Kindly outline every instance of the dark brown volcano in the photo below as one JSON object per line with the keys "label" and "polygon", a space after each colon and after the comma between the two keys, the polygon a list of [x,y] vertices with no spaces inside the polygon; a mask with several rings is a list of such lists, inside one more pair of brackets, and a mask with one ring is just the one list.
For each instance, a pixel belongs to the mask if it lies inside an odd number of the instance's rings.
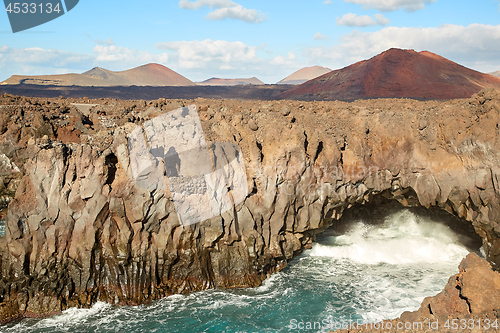
{"label": "dark brown volcano", "polygon": [[427,51],[417,52],[412,50],[390,49],[368,60],[359,62],[345,68],[333,71],[285,92],[281,97],[292,99],[353,100],[371,98],[395,98],[442,99],[467,98],[485,88],[495,88],[500,90],[500,78],[478,72],[457,64],[440,56]]}

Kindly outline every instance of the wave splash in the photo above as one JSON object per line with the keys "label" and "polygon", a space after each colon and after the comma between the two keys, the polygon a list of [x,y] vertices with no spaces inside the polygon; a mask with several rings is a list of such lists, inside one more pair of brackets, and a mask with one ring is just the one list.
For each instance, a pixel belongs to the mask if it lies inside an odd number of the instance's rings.
{"label": "wave splash", "polygon": [[308,255],[320,257],[330,257],[336,259],[348,259],[355,263],[373,265],[384,263],[393,265],[426,263],[433,264],[456,264],[469,253],[469,249],[460,243],[459,236],[446,225],[418,216],[407,210],[403,210],[389,216],[382,225],[371,225],[361,221],[355,222],[346,234],[328,239],[326,243],[314,245]]}
{"label": "wave splash", "polygon": [[367,322],[375,322],[400,316],[403,311],[416,311],[425,297],[434,295],[441,291],[450,276],[458,272],[458,264],[471,250],[465,245],[468,241],[465,236],[457,234],[445,224],[423,216],[417,215],[406,209],[389,215],[379,224],[371,224],[361,220],[354,221],[343,235],[327,235],[314,244],[311,250],[305,252],[309,257],[322,262],[322,269],[330,271],[330,275],[335,277],[335,282],[341,289],[351,307]]}

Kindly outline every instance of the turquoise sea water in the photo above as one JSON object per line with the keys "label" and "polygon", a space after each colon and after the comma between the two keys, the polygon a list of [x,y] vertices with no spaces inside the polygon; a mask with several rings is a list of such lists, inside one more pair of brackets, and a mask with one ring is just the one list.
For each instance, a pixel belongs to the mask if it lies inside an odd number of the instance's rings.
{"label": "turquoise sea water", "polygon": [[417,310],[424,297],[434,295],[441,291],[450,276],[458,271],[457,266],[469,250],[458,243],[458,238],[448,227],[415,215],[409,211],[403,210],[388,217],[384,224],[376,226],[359,221],[353,224],[346,234],[339,236],[327,231],[312,248],[293,260],[287,268],[268,279],[260,287],[241,290],[212,290],[186,295],[174,295],[149,305],[120,307],[99,303],[88,309],[69,309],[61,315],[39,320],[27,319],[0,328],[0,332],[239,332],[326,332],[350,321],[374,322],[399,316],[404,310]]}

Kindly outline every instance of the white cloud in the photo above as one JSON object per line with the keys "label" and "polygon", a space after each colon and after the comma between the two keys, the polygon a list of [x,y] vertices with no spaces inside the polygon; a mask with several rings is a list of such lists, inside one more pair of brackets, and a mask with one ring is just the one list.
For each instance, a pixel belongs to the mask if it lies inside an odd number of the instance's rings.
{"label": "white cloud", "polygon": [[65,67],[82,63],[88,63],[92,58],[91,56],[83,54],[74,53],[51,49],[44,49],[36,47],[21,49],[11,48],[4,45],[0,50],[3,55],[3,61],[12,63],[25,64],[55,67]]}
{"label": "white cloud", "polygon": [[349,13],[342,16],[342,18],[337,17],[336,20],[337,25],[341,26],[358,27],[363,27],[379,25],[386,25],[390,23],[389,19],[385,18],[382,14],[376,14],[372,17],[366,15],[358,16],[353,13]]}
{"label": "white cloud", "polygon": [[233,64],[239,63],[252,64],[258,59],[257,52],[258,47],[249,46],[241,42],[231,42],[220,40],[213,41],[208,39],[201,41],[177,41],[161,43],[156,44],[156,48],[172,51],[171,58],[181,68],[186,68],[190,69],[197,68],[208,68],[212,67],[219,68]]}
{"label": "white cloud", "polygon": [[280,55],[276,56],[271,62],[272,65],[276,65],[283,66],[292,67],[296,65],[296,56],[293,52],[289,52],[286,58]]}
{"label": "white cloud", "polygon": [[250,23],[259,23],[265,20],[265,15],[260,13],[254,9],[247,9],[240,5],[237,5],[232,7],[222,8],[217,9],[206,16],[207,19],[212,20],[222,20],[228,18],[234,19],[238,19]]}
{"label": "white cloud", "polygon": [[153,62],[158,63],[166,63],[168,60],[168,53],[163,53],[158,55],[143,51],[139,51],[135,49],[131,49],[114,45],[105,46],[103,45],[96,45],[93,50],[96,55],[94,62],[99,64],[104,63],[113,63],[115,68],[117,66],[122,66],[122,68],[126,68]]}
{"label": "white cloud", "polygon": [[364,9],[376,9],[382,11],[394,11],[402,8],[406,11],[410,12],[423,9],[426,4],[431,4],[437,0],[344,0],[345,2],[360,5],[362,5]]}
{"label": "white cloud", "polygon": [[296,54],[292,52],[288,52],[287,56],[277,55],[271,58],[265,45],[252,46],[239,41],[212,40],[207,39],[200,41],[177,41],[158,43],[155,48],[169,51],[169,63],[173,69],[194,81],[201,81],[213,76],[232,77],[250,77],[255,76],[267,82],[275,82],[296,70],[299,66]]}
{"label": "white cloud", "polygon": [[267,19],[265,15],[254,9],[248,9],[230,0],[198,0],[194,1],[182,0],[179,3],[180,8],[192,10],[197,10],[203,7],[215,8],[215,10],[209,13],[206,18],[210,20],[223,20],[227,18],[241,20],[250,23],[260,23]]}
{"label": "white cloud", "polygon": [[308,59],[308,63],[319,63],[334,68],[344,67],[358,61],[370,58],[392,47],[420,51],[427,50],[471,68],[485,72],[491,72],[500,68],[498,57],[500,53],[500,25],[495,26],[479,24],[473,24],[466,26],[448,24],[438,27],[424,28],[410,27],[406,28],[392,27],[383,28],[379,31],[363,33],[356,31],[343,36],[340,44],[329,48],[319,47],[310,48],[303,53]]}
{"label": "white cloud", "polygon": [[319,32],[315,34],[313,38],[315,40],[319,40],[328,39],[328,36],[324,35]]}
{"label": "white cloud", "polygon": [[330,0],[323,1],[325,2],[323,3],[328,5],[332,3],[332,1],[331,0]]}

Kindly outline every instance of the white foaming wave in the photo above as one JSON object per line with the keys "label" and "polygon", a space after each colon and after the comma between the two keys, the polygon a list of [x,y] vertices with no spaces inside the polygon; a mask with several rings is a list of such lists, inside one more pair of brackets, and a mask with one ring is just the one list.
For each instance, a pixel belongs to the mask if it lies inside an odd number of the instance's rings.
{"label": "white foaming wave", "polygon": [[151,312],[160,311],[164,312],[181,311],[187,308],[190,301],[193,297],[193,294],[183,295],[179,294],[175,294],[163,298],[157,301],[147,305],[141,305],[130,308],[147,308]]}
{"label": "white foaming wave", "polygon": [[260,286],[253,288],[256,292],[260,293],[262,292],[263,293],[268,291],[274,288],[278,283],[278,285],[280,284],[283,277],[281,276],[284,275],[280,272],[277,273],[272,275],[263,282]]}
{"label": "white foaming wave", "polygon": [[244,299],[238,295],[227,294],[223,294],[221,299],[211,299],[206,305],[198,307],[201,309],[210,310],[217,310],[228,307],[245,307],[250,305],[250,301]]}
{"label": "white foaming wave", "polygon": [[103,302],[96,302],[91,308],[87,309],[74,308],[70,308],[64,311],[61,315],[57,315],[52,317],[46,318],[40,321],[39,325],[55,326],[59,326],[64,325],[68,323],[74,323],[81,322],[89,318],[94,317],[98,314],[111,307],[111,305]]}
{"label": "white foaming wave", "polygon": [[336,247],[327,246],[319,244],[315,245],[310,253],[311,256],[322,256],[331,257],[339,259],[349,259],[356,263],[363,264],[377,264],[384,263],[393,264],[434,263],[447,262],[459,260],[467,255],[469,251],[465,247],[454,244],[443,244],[434,240],[416,239],[418,240],[404,239],[395,239],[397,240],[377,241],[365,241],[354,244],[348,246]]}
{"label": "white foaming wave", "polygon": [[459,261],[470,252],[466,247],[458,243],[458,236],[449,228],[439,223],[427,220],[420,221],[412,212],[406,210],[392,215],[381,225],[367,225],[362,222],[355,223],[346,234],[334,238],[333,245],[314,244],[309,252],[309,256],[330,257],[337,259],[347,259],[359,264],[371,264],[376,265],[381,263],[394,264],[435,263],[447,263]]}
{"label": "white foaming wave", "polygon": [[205,310],[210,311],[231,307],[237,308],[248,307],[254,302],[259,300],[263,301],[267,299],[273,299],[287,293],[287,290],[282,290],[276,287],[276,283],[280,283],[280,277],[273,276],[262,286],[256,288],[246,289],[240,293],[238,290],[219,290],[215,289],[184,295],[173,295],[165,298],[148,307],[147,309],[164,312],[180,312],[191,309]]}
{"label": "white foaming wave", "polygon": [[110,308],[112,306],[103,302],[98,302],[88,309],[70,308],[62,312],[62,314],[42,319],[37,322],[33,325],[31,325],[25,320],[24,320],[9,328],[7,328],[5,332],[30,332],[36,330],[56,329],[59,331],[71,332],[71,326],[77,324],[82,323],[93,318],[97,315]]}
{"label": "white foaming wave", "polygon": [[392,272],[387,270],[383,273],[383,267],[379,266],[370,270],[365,270],[365,276],[357,285],[354,299],[359,301],[353,303],[353,307],[363,318],[364,322],[377,322],[386,319],[399,317],[405,311],[416,311],[425,297],[436,294],[441,291],[446,282],[440,279],[439,276],[449,276],[454,269],[446,265],[440,265],[440,264],[428,269],[428,274],[431,275],[426,278],[419,278],[411,277],[412,274],[407,275],[394,265]]}

